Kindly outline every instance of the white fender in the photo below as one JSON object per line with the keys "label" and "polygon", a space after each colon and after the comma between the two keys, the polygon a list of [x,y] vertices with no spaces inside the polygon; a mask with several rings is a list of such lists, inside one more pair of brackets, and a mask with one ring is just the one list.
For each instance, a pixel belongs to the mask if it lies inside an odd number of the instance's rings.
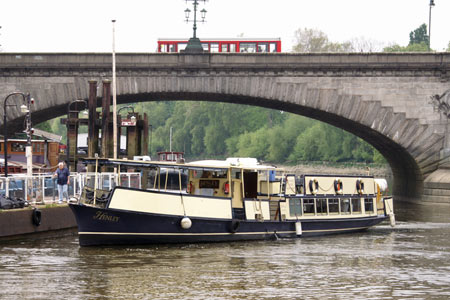
{"label": "white fender", "polygon": [[192,224],[192,222],[190,218],[186,217],[185,217],[181,220],[180,224],[183,229],[187,229],[191,228]]}

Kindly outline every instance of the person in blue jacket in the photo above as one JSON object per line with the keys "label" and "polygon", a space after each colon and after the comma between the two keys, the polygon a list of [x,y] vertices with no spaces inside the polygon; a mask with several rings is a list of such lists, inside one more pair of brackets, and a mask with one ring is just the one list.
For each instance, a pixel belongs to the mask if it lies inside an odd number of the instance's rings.
{"label": "person in blue jacket", "polygon": [[65,163],[61,162],[58,164],[58,168],[54,174],[54,178],[57,178],[57,185],[58,189],[59,199],[58,203],[63,203],[63,195],[65,195],[67,203],[68,201],[68,189],[69,179],[70,173],[67,167],[66,168],[64,164]]}

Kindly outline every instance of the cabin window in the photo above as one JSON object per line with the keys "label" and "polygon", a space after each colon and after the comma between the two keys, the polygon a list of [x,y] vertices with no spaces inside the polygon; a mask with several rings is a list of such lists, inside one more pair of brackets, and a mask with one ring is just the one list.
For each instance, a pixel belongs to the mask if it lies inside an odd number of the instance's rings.
{"label": "cabin window", "polygon": [[340,199],[340,203],[341,213],[344,214],[349,214],[350,212],[350,199]]}
{"label": "cabin window", "polygon": [[231,178],[234,179],[240,179],[241,177],[241,171],[238,169],[232,169],[231,172]]}
{"label": "cabin window", "polygon": [[175,46],[177,45],[173,44],[169,44],[169,51],[167,52],[176,52],[176,47]]}
{"label": "cabin window", "polygon": [[209,51],[209,44],[207,43],[202,43],[202,47],[204,51]]}
{"label": "cabin window", "polygon": [[365,198],[364,200],[364,204],[366,213],[373,213],[374,207],[373,203],[373,199],[371,198]]}
{"label": "cabin window", "polygon": [[44,146],[43,148],[44,145],[40,143],[33,143],[32,145],[33,151],[34,153],[38,153],[43,152],[44,148],[43,150]]}
{"label": "cabin window", "polygon": [[313,214],[315,213],[314,204],[315,203],[314,199],[304,199],[303,204],[303,210],[304,214]]}
{"label": "cabin window", "polygon": [[236,44],[229,44],[229,52],[236,52]]}
{"label": "cabin window", "polygon": [[290,216],[301,216],[302,214],[302,212],[301,199],[300,199],[293,198],[289,199],[289,206]]}
{"label": "cabin window", "polygon": [[323,198],[324,199],[316,199],[316,208],[317,214],[326,215],[327,215],[327,199]]}
{"label": "cabin window", "polygon": [[25,152],[25,147],[26,145],[24,143],[14,142],[11,145],[11,151],[14,152]]}
{"label": "cabin window", "polygon": [[338,214],[339,212],[339,199],[328,199],[329,207],[329,213],[334,213]]}
{"label": "cabin window", "polygon": [[356,213],[357,214],[361,213],[361,199],[359,198],[352,198],[351,201],[352,213]]}
{"label": "cabin window", "polygon": [[[216,171],[206,170],[202,170],[204,171],[194,171],[194,177],[199,178],[227,178],[227,172],[226,170]],[[200,175],[200,176],[197,175],[201,174]]]}

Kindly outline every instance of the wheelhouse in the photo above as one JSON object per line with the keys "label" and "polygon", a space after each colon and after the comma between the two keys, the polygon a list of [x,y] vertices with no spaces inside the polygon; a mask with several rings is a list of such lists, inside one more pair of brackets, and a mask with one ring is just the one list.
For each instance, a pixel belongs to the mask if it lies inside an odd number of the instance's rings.
{"label": "wheelhouse", "polygon": [[[241,38],[239,39],[206,39],[201,41],[204,52],[205,51],[213,53],[264,53],[281,52],[281,38],[259,39]],[[188,40],[184,39],[159,39],[157,52],[164,53],[181,52],[187,47]]]}

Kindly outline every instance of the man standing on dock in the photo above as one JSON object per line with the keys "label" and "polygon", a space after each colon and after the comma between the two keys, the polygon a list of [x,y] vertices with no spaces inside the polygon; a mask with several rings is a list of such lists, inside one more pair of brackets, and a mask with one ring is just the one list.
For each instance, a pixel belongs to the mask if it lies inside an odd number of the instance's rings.
{"label": "man standing on dock", "polygon": [[67,167],[66,168],[64,164],[65,163],[61,162],[58,164],[58,168],[54,174],[54,178],[57,178],[57,183],[58,189],[59,199],[58,203],[60,204],[63,203],[63,194],[65,194],[66,200],[68,203],[68,189],[69,179],[70,173]]}

